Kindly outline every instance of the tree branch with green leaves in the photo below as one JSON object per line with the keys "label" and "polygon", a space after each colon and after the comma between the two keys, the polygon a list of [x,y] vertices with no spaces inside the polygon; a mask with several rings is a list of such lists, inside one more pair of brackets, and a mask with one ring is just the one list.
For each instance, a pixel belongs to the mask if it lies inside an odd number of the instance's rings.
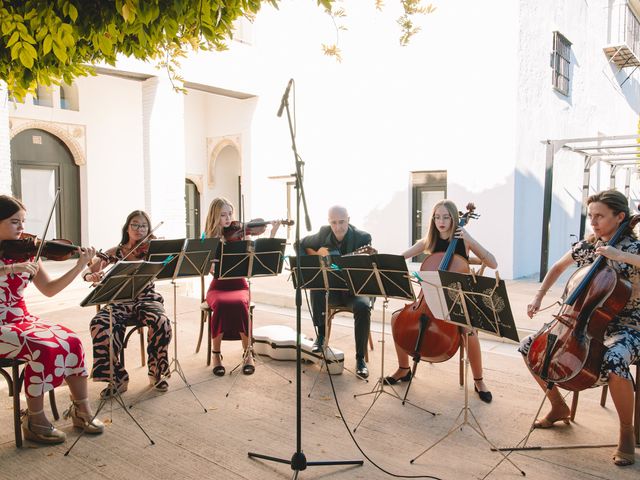
{"label": "tree branch with green leaves", "polygon": [[[12,95],[20,101],[28,93],[33,94],[38,85],[71,84],[76,77],[95,74],[92,66],[102,62],[115,66],[118,55],[154,61],[167,70],[176,88],[180,90],[179,61],[191,50],[223,50],[227,48],[226,42],[233,38],[233,24],[239,17],[254,18],[264,3],[278,8],[279,0],[42,0],[8,1],[0,0],[0,78],[6,82]],[[405,44],[417,31],[411,20],[416,14],[430,13],[433,7],[422,7],[419,0],[401,0],[405,14],[399,21],[402,31],[401,43]],[[333,16],[337,31],[342,28],[334,19],[344,17],[344,9],[333,10],[338,0],[316,0],[317,5]],[[339,50],[336,44],[333,51],[339,59]],[[377,8],[382,8],[381,0],[375,0]]]}

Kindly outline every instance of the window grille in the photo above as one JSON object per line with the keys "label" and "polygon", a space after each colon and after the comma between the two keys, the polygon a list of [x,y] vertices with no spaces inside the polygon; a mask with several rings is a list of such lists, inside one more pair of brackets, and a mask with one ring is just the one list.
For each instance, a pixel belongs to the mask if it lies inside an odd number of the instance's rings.
{"label": "window grille", "polygon": [[552,79],[552,87],[567,97],[569,95],[570,75],[571,42],[566,39],[563,35],[556,31],[553,34],[553,51],[551,55]]}

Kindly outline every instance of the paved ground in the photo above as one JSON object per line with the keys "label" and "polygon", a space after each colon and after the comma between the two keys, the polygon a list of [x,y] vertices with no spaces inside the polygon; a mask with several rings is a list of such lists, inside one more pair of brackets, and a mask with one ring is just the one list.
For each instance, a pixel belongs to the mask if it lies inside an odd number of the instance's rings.
{"label": "paved ground", "polygon": [[[295,363],[264,358],[253,376],[213,377],[205,364],[205,352],[194,353],[199,327],[199,297],[199,289],[185,281],[177,289],[178,357],[195,394],[209,411],[205,413],[176,373],[170,380],[171,388],[165,395],[147,392],[145,368],[140,366],[139,345],[134,341],[127,350],[127,366],[133,379],[124,398],[128,402],[139,400],[130,411],[156,443],[152,445],[122,410],[108,404],[99,417],[108,422],[105,435],[82,438],[68,456],[63,455],[77,434],[67,419],[56,422],[70,437],[63,446],[42,447],[27,442],[25,448],[16,451],[13,440],[11,403],[4,384],[0,384],[0,461],[0,479],[59,477],[64,478],[183,479],[199,478],[240,479],[290,479],[293,473],[287,465],[247,458],[248,451],[289,459],[296,450],[296,388],[277,374],[295,381]],[[458,365],[456,359],[440,364],[420,364],[409,398],[417,405],[435,412],[434,416],[385,394],[378,399],[353,435],[363,452],[359,451],[350,433],[371,405],[374,395],[353,396],[371,391],[381,371],[381,305],[378,301],[372,327],[375,344],[369,363],[372,381],[364,383],[347,372],[332,378],[348,430],[343,423],[327,376],[322,374],[309,398],[308,394],[319,370],[316,365],[306,365],[302,374],[301,445],[308,461],[363,459],[364,467],[309,466],[298,478],[389,478],[365,456],[393,474],[458,479],[484,478],[502,458],[470,427],[455,428],[450,436],[410,465],[409,460],[446,434],[454,425],[464,403],[464,390],[458,386]],[[489,439],[498,445],[514,445],[525,436],[542,397],[513,344],[484,335],[481,340],[484,352],[485,378],[495,398],[489,406],[469,392],[469,407]],[[609,461],[613,447],[591,449],[520,451],[509,456],[529,478],[597,479],[640,479],[640,463],[620,470]],[[529,445],[616,443],[617,418],[610,400],[605,408],[599,406],[600,388],[581,393],[577,420],[571,426],[533,433]],[[85,284],[76,282],[60,295],[47,300],[29,288],[30,310],[52,322],[62,323],[78,331],[88,349],[90,342],[88,327],[94,309],[76,306],[89,291]],[[252,286],[256,325],[295,325],[292,288],[285,276],[255,279]],[[538,328],[554,309],[531,321],[522,312],[538,285],[534,281],[507,282],[512,308],[521,335]],[[353,368],[353,332],[351,318],[337,317],[331,343],[345,352],[345,366]],[[240,342],[223,342],[224,362],[229,370],[241,360]],[[495,479],[520,478],[519,471],[505,461],[488,476]],[[389,334],[385,344],[387,375],[396,366]],[[170,284],[160,285],[173,318],[173,296]],[[69,392],[64,386],[56,390],[59,407],[65,409]],[[303,331],[312,337],[309,314],[302,315]],[[95,400],[103,384],[90,383],[90,393]],[[557,288],[548,294],[550,303],[562,293]],[[389,310],[403,304],[393,300]],[[54,265],[49,270],[59,270],[65,265]]]}

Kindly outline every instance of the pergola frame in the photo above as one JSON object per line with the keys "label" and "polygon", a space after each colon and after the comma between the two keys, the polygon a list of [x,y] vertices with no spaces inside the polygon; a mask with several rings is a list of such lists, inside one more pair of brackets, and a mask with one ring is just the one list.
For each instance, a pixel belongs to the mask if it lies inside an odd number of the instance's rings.
{"label": "pergola frame", "polygon": [[632,172],[638,169],[640,162],[640,137],[636,135],[622,135],[618,136],[607,136],[551,140],[542,141],[546,146],[546,156],[542,232],[540,271],[540,282],[544,277],[548,270],[549,245],[552,196],[553,170],[555,154],[561,150],[569,150],[582,156],[584,163],[583,174],[581,216],[579,238],[584,236],[587,215],[586,202],[589,192],[591,169],[594,164],[602,162],[610,165],[610,188],[614,188],[616,173],[621,169],[626,169],[625,189],[624,194],[629,198],[630,183]]}

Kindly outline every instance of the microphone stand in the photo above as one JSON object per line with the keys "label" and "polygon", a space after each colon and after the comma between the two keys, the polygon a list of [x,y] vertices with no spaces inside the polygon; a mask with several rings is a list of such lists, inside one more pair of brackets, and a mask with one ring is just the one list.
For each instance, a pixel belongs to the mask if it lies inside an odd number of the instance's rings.
{"label": "microphone stand", "polygon": [[[256,453],[248,452],[249,458],[257,458],[284,464],[289,464],[294,472],[293,479],[297,479],[300,471],[304,470],[309,466],[348,465],[363,465],[363,460],[345,461],[320,461],[308,462],[302,448],[302,437],[301,384],[302,357],[301,352],[301,313],[302,303],[301,282],[297,282],[296,289],[296,450],[290,460]],[[297,151],[295,140],[295,134],[289,109],[288,96],[290,88],[293,83],[293,78],[288,84],[278,112],[278,118],[284,109],[286,110],[296,170],[295,175],[296,203],[296,221],[295,244],[298,257],[301,253],[300,240],[300,221],[301,201],[304,208],[305,220],[307,232],[311,230],[311,224],[305,197],[303,183],[302,161]],[[298,278],[302,278],[300,262],[297,262]]]}

